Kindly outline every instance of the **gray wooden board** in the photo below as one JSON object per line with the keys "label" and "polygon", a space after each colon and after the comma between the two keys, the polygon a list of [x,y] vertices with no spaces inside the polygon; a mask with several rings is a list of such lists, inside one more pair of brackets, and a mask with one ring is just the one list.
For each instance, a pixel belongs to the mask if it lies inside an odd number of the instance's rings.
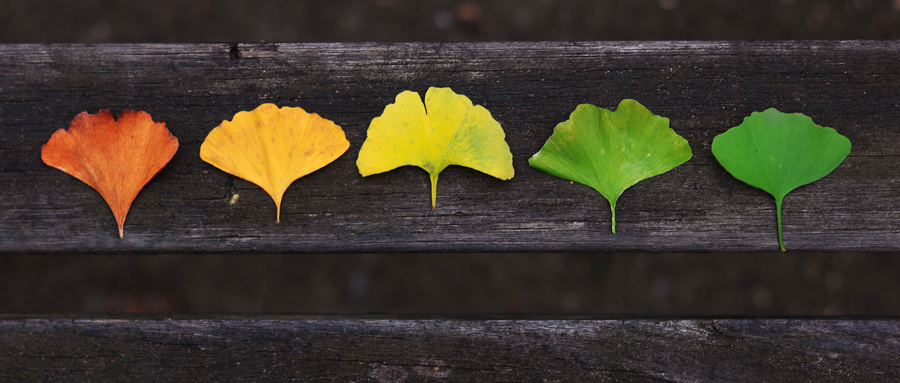
{"label": "gray wooden board", "polygon": [[[854,147],[848,159],[828,177],[790,193],[784,203],[784,237],[788,250],[891,251],[900,249],[900,123],[900,41],[851,41],[843,42],[669,42],[314,44],[0,45],[0,253],[235,252],[275,252],[486,251],[495,252],[644,251],[777,251],[774,205],[772,197],[729,176],[709,153],[713,136],[739,124],[749,113],[775,107],[788,112],[801,112],[849,137]],[[488,109],[504,128],[514,157],[515,178],[505,182],[466,168],[452,166],[441,173],[436,211],[430,209],[429,180],[424,170],[408,167],[363,179],[354,165],[368,125],[404,89],[424,93],[429,86],[448,86]],[[541,147],[553,130],[581,102],[613,109],[623,98],[635,98],[655,113],[671,119],[671,127],[690,142],[695,158],[670,172],[641,182],[625,192],[617,206],[617,235],[610,234],[608,204],[595,190],[530,169],[526,160]],[[275,205],[261,189],[199,160],[199,147],[208,132],[240,110],[250,110],[265,102],[302,107],[334,121],[344,128],[352,148],[337,161],[293,184],[284,197],[281,223],[275,223]],[[40,162],[40,148],[58,128],[66,128],[77,113],[142,109],[166,124],[182,145],[172,161],[140,193],[129,213],[123,239],[118,238],[113,216],[99,195],[83,183]]]}
{"label": "gray wooden board", "polygon": [[641,319],[615,320],[421,319],[335,318],[287,318],[175,319],[0,319],[0,380],[55,381],[197,381],[364,381],[383,382],[426,381],[466,382],[587,381],[640,381],[685,382],[710,381],[813,382],[848,381],[883,382],[900,380],[900,324],[892,320],[795,320],[753,319],[659,320]]}

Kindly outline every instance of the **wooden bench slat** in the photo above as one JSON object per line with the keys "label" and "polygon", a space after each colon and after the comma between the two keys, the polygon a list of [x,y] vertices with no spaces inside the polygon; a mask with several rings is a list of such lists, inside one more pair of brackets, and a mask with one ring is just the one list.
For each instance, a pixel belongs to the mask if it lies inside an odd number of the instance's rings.
{"label": "wooden bench slat", "polygon": [[232,381],[252,380],[359,381],[394,382],[432,380],[451,382],[492,381],[655,381],[678,382],[711,381],[852,381],[883,382],[900,380],[900,324],[893,320],[696,319],[692,320],[613,319],[517,320],[330,318],[309,317],[277,318],[259,318],[139,320],[131,319],[85,319],[9,318],[0,320],[0,380],[119,380],[127,377],[143,381],[193,380]]}
{"label": "wooden bench slat", "polygon": [[[708,151],[713,137],[755,112],[770,107],[809,115],[820,125],[833,127],[851,139],[854,148],[845,162],[827,178],[789,194],[784,203],[784,243],[789,250],[900,251],[900,121],[900,41],[798,42],[695,42],[254,44],[0,45],[0,253],[143,252],[456,252],[685,251],[777,251],[773,198],[730,177]],[[465,168],[450,167],[440,176],[437,210],[431,211],[428,175],[418,168],[405,168],[363,179],[354,164],[369,123],[402,90],[426,91],[429,86],[449,86],[487,108],[504,127],[514,158],[516,177],[504,182]],[[655,113],[670,118],[672,128],[690,142],[695,158],[670,172],[641,182],[625,192],[617,206],[618,235],[609,233],[609,204],[594,190],[531,169],[526,161],[580,102],[612,108],[623,98],[635,98]],[[304,107],[342,125],[352,148],[334,163],[296,182],[285,194],[281,224],[275,222],[274,204],[262,190],[200,161],[199,147],[206,134],[223,120],[265,102]],[[78,112],[140,108],[166,124],[182,145],[172,161],[139,195],[126,219],[124,240],[118,238],[111,212],[96,192],[75,179],[40,162],[40,148],[55,130],[66,127]],[[236,205],[228,205],[234,193],[241,195]]]}

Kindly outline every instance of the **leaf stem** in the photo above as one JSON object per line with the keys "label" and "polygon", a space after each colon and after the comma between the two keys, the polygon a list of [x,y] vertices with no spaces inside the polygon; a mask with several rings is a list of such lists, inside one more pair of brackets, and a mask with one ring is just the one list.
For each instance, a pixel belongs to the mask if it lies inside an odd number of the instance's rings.
{"label": "leaf stem", "polygon": [[781,208],[782,204],[782,198],[775,197],[777,219],[778,233],[779,246],[781,251],[785,252],[786,250],[783,243],[782,224]]}
{"label": "leaf stem", "polygon": [[434,174],[430,173],[431,185],[431,189],[432,209],[434,210],[436,206],[436,194],[437,186],[438,174]]}
{"label": "leaf stem", "polygon": [[615,227],[616,227],[615,214],[615,201],[610,201],[611,213],[611,224],[612,222],[611,229],[613,234],[617,233],[616,232]]}
{"label": "leaf stem", "polygon": [[280,216],[281,204],[284,193],[284,191],[280,191],[282,192],[277,194],[271,195],[274,203],[275,201],[276,207],[276,222],[280,224]]}

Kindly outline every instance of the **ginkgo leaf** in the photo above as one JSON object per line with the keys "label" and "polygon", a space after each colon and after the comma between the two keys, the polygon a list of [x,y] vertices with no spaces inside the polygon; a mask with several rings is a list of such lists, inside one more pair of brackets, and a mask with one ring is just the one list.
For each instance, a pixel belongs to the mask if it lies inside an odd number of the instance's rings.
{"label": "ginkgo leaf", "polygon": [[285,191],[296,180],[336,160],[349,148],[349,142],[340,126],[314,113],[310,114],[298,107],[280,107],[266,102],[250,112],[244,111],[238,112],[231,121],[225,121],[209,133],[201,146],[200,155],[201,159],[226,172],[258,185],[270,195],[276,204],[276,220],[280,222],[280,205]]}
{"label": "ginkgo leaf", "polygon": [[712,153],[723,167],[736,178],[750,185],[764,190],[775,198],[779,246],[785,252],[782,233],[781,206],[785,195],[800,186],[808,184],[820,179],[832,172],[847,157],[851,149],[851,141],[831,128],[816,126],[810,117],[797,113],[787,114],[771,108],[763,112],[754,112],[739,125],[715,137],[712,144]]}
{"label": "ginkgo leaf", "polygon": [[116,120],[110,111],[102,110],[97,114],[79,113],[72,122],[68,130],[62,129],[57,130],[42,148],[41,155],[44,163],[72,175],[97,190],[110,206],[117,222],[120,237],[124,236],[123,225],[130,207],[139,192],[170,160],[178,149],[178,142],[162,122],[154,122],[149,114],[143,111],[123,111]]}
{"label": "ginkgo leaf", "polygon": [[669,119],[655,115],[635,100],[626,99],[621,101],[615,112],[588,104],[578,105],[567,120],[557,125],[552,135],[540,150],[528,160],[531,166],[546,173],[592,187],[608,200],[611,208],[612,232],[615,233],[615,208],[617,200],[626,189],[644,179],[664,173],[692,158],[692,152],[686,140],[669,128]]}
{"label": "ginkgo leaf", "polygon": [[420,167],[429,173],[431,181],[432,209],[436,207],[436,192],[439,173],[449,165],[465,166],[504,180],[511,179],[514,175],[511,153],[501,126],[484,107],[472,103],[466,96],[457,94],[449,88],[431,88],[426,92],[424,105],[418,92],[405,91],[396,96],[395,103],[387,105],[382,115],[372,120],[367,133],[367,138],[361,148],[357,162],[361,176],[366,176],[386,172],[401,166],[411,165]]}

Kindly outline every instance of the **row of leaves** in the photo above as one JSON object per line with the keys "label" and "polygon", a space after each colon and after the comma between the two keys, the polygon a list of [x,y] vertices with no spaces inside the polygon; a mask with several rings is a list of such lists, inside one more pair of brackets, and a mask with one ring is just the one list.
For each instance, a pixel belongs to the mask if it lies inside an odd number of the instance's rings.
{"label": "row of leaves", "polygon": [[[436,204],[437,175],[449,165],[465,166],[507,181],[514,176],[512,156],[502,128],[486,109],[447,88],[429,88],[423,102],[418,92],[404,91],[370,125],[356,164],[362,177],[409,165],[417,166],[430,173],[433,210]],[[626,99],[613,111],[588,104],[579,105],[565,122],[558,124],[544,146],[528,160],[531,166],[544,172],[594,188],[609,201],[614,234],[616,201],[627,188],[647,178],[664,173],[693,158],[689,143],[669,127],[669,119],[655,115],[636,101]],[[331,163],[348,150],[349,144],[341,127],[331,121],[298,108],[263,104],[251,112],[241,111],[211,131],[201,146],[200,158],[222,170],[260,186],[276,201],[276,219],[280,221],[280,205],[285,191],[297,179]],[[108,110],[96,114],[80,113],[67,129],[59,129],[42,148],[42,161],[87,183],[103,196],[117,219],[120,238],[128,210],[142,187],[168,163],[178,149],[178,141],[161,122],[154,122],[147,112],[123,111],[116,120]],[[815,125],[808,116],[769,109],[760,113],[754,112],[739,125],[714,138],[711,151],[723,167],[736,178],[770,193],[776,201],[779,244],[783,252],[781,205],[786,193],[823,177],[835,169],[850,152],[851,142],[833,129]]]}

